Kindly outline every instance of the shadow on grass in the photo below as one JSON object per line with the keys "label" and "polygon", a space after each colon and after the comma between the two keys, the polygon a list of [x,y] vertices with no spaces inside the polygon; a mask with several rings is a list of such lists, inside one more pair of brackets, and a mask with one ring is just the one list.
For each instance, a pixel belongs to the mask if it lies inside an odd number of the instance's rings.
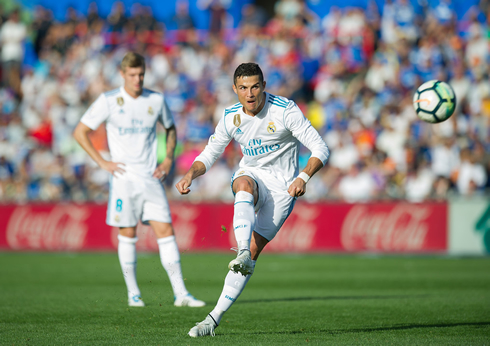
{"label": "shadow on grass", "polygon": [[386,296],[336,296],[314,297],[299,297],[283,298],[265,299],[243,300],[238,301],[240,304],[249,303],[261,303],[284,302],[300,301],[321,300],[359,300],[382,299],[396,299],[419,298],[424,298],[432,295],[388,295]]}
{"label": "shadow on grass", "polygon": [[[385,327],[373,328],[360,328],[335,330],[335,329],[330,330],[326,329],[316,330],[298,330],[292,331],[270,332],[265,332],[245,333],[248,334],[260,334],[264,335],[273,334],[319,334],[340,335],[347,334],[362,333],[366,333],[388,331],[407,330],[423,328],[445,328],[465,326],[484,326],[482,327],[490,326],[490,322],[464,322],[460,323],[448,323],[426,324],[410,324],[389,326]],[[230,333],[229,335],[234,334],[238,335],[238,333]]]}
{"label": "shadow on grass", "polygon": [[443,328],[463,326],[490,326],[490,322],[464,322],[460,323],[448,323],[426,324],[415,324],[397,325],[388,327],[370,328],[364,328],[344,330],[322,330],[319,332],[329,333],[333,335],[338,334],[357,333],[368,332],[387,331],[402,330],[406,330],[422,328]]}

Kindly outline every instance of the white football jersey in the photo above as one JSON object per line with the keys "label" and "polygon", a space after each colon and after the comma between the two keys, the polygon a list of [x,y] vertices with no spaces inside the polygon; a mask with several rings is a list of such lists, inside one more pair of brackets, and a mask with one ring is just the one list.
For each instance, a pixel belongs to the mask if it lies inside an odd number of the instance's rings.
{"label": "white football jersey", "polygon": [[324,166],[328,159],[329,151],[327,146],[321,137],[294,102],[284,98],[267,93],[264,107],[256,116],[252,117],[243,112],[243,106],[239,103],[225,109],[224,114],[218,124],[205,149],[195,160],[200,161],[205,165],[207,171],[223,152],[233,138],[240,144],[243,156],[239,164],[240,168],[248,168],[265,171],[289,186],[298,175],[298,165],[300,142],[312,152],[311,156],[320,159]]}
{"label": "white football jersey", "polygon": [[167,129],[173,126],[174,121],[163,94],[143,88],[143,94],[134,99],[122,87],[111,91],[101,94],[81,118],[82,123],[95,131],[105,120],[109,148],[113,162],[121,162],[125,164],[124,169],[140,175],[152,175],[157,165],[157,152],[156,125],[158,120]]}

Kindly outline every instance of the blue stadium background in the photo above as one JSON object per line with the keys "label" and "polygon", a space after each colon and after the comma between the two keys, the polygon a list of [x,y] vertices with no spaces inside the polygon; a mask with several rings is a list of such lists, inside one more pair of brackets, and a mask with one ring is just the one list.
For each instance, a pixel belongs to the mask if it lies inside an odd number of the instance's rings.
{"label": "blue stadium background", "polygon": [[[21,3],[28,8],[33,8],[37,5],[43,6],[52,10],[54,15],[57,20],[64,20],[67,8],[72,7],[76,9],[82,13],[86,13],[89,5],[93,1],[83,0],[74,1],[70,0],[22,0]],[[154,0],[136,1],[122,0],[129,14],[131,5],[138,3],[145,6],[151,6],[154,12],[156,19],[160,21],[167,21],[172,17],[175,12],[176,0],[168,0],[162,1]],[[366,8],[369,1],[359,0],[347,0],[343,1],[333,0],[307,0],[306,2],[309,8],[322,17],[326,15],[332,6],[343,8],[348,7],[353,7]],[[209,26],[209,16],[206,12],[199,9],[197,5],[197,1],[189,1],[191,15],[195,20],[197,29],[207,29]],[[458,18],[462,18],[470,7],[478,4],[478,0],[454,0],[452,3],[457,14]],[[240,9],[245,4],[255,2],[252,0],[241,0],[239,1],[233,0],[229,8],[229,12],[235,20],[235,24],[239,22],[241,15]],[[110,12],[114,1],[102,1],[98,3],[99,12],[102,17],[106,17]],[[411,0],[412,5],[417,13],[421,14],[422,10],[419,1]],[[377,7],[382,10],[385,1],[381,0],[376,0]],[[264,6],[273,1],[255,1],[256,4]],[[428,0],[429,6],[433,6],[439,2],[438,0]]]}

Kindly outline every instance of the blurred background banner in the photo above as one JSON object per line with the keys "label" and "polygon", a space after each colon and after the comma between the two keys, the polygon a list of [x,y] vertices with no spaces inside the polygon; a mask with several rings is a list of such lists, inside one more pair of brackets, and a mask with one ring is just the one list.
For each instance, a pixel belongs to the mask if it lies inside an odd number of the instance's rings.
{"label": "blurred background banner", "polygon": [[449,222],[450,228],[449,249],[451,254],[456,255],[474,254],[478,255],[490,253],[490,200],[483,198],[474,198],[470,200],[466,199],[453,199],[449,205]]}
{"label": "blurred background banner", "polygon": [[[298,203],[278,235],[265,251],[302,253],[327,251],[332,252],[426,253],[450,253],[449,243],[448,206],[445,202],[413,204],[392,202],[366,204],[332,204],[322,203],[316,204]],[[116,250],[118,229],[105,225],[106,207],[94,204],[65,204],[63,205],[29,205],[0,207],[0,247],[5,250],[68,251],[81,251]],[[178,202],[171,206],[174,226],[178,231],[176,237],[182,251],[226,251],[236,245],[232,231],[233,205],[225,204],[191,204]],[[154,235],[149,227],[141,224],[138,227],[138,249],[145,251],[158,251]],[[481,241],[464,248],[466,253],[482,253]],[[459,212],[457,207],[453,215],[460,215],[452,221],[456,224],[466,218],[464,211]],[[479,238],[477,233],[473,238]]]}

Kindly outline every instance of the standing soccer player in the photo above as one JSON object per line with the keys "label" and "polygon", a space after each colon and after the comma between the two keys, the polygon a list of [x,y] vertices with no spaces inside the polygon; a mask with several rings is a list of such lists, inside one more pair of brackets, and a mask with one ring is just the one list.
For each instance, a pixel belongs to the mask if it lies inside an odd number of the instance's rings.
{"label": "standing soccer player", "polygon": [[[74,132],[74,137],[82,147],[100,167],[112,174],[106,222],[110,226],[119,227],[118,244],[118,254],[125,281],[127,286],[129,306],[145,306],[136,279],[136,226],[139,220],[150,224],[157,238],[161,262],[169,277],[175,298],[174,306],[202,307],[205,303],[193,297],[186,289],[181,270],[179,250],[175,239],[168,202],[162,182],[168,175],[172,165],[176,143],[176,131],[172,115],[167,105],[163,94],[143,88],[145,69],[145,62],[143,56],[129,51],[121,61],[120,72],[124,80],[124,86],[100,95],[82,117]],[[88,135],[105,121],[112,161],[105,161],[94,147]],[[156,132],[157,120],[166,128],[167,152],[164,161],[157,167],[157,149]]]}
{"label": "standing soccer player", "polygon": [[[304,195],[307,183],[311,176],[324,166],[329,156],[329,150],[320,136],[293,101],[264,92],[266,84],[260,67],[254,63],[244,63],[235,70],[233,88],[238,97],[239,103],[225,109],[224,114],[203,152],[197,157],[189,170],[175,186],[181,194],[189,194],[192,180],[207,172],[233,138],[241,145],[243,157],[239,165],[239,170],[232,175],[232,189],[235,196],[233,226],[238,248],[237,257],[228,264],[229,271],[225,279],[223,290],[215,307],[203,321],[199,323],[188,332],[191,337],[214,335],[214,329],[218,326],[223,315],[238,298],[253,273],[257,259],[267,243],[273,239],[291,212],[297,197]],[[298,160],[300,143],[306,146],[312,153],[304,170],[298,174]]]}

